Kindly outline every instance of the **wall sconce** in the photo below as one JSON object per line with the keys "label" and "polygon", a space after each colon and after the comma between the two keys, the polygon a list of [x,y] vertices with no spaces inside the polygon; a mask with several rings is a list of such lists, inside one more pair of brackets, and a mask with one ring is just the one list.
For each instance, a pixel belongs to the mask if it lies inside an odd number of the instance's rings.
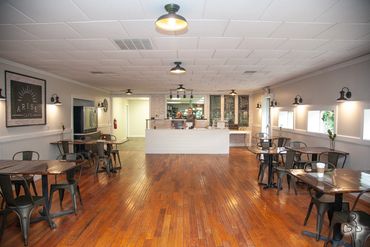
{"label": "wall sconce", "polygon": [[261,104],[259,103],[257,103],[256,108],[259,109],[261,108]]}
{"label": "wall sconce", "polygon": [[0,87],[0,99],[1,101],[5,101],[6,99],[6,97],[2,96],[2,90]]}
{"label": "wall sconce", "polygon": [[337,100],[338,103],[345,102],[350,98],[351,98],[352,94],[349,89],[348,87],[343,87],[340,92],[340,96]]}
{"label": "wall sconce", "polygon": [[134,93],[130,90],[132,89],[127,89],[126,94],[127,95],[132,95]]}
{"label": "wall sconce", "polygon": [[229,95],[234,96],[238,95],[237,94],[237,93],[233,88],[230,93],[229,94]]}
{"label": "wall sconce", "polygon": [[52,95],[50,101],[51,99],[51,103],[53,103],[53,104],[58,106],[62,105],[62,102],[60,100],[58,95],[56,94],[54,94]]}
{"label": "wall sconce", "polygon": [[273,100],[270,101],[270,107],[274,107],[277,106],[277,101],[273,99]]}
{"label": "wall sconce", "polygon": [[294,102],[292,104],[296,106],[297,105],[299,105],[303,103],[303,100],[301,96],[300,95],[296,95],[295,99],[294,97]]}

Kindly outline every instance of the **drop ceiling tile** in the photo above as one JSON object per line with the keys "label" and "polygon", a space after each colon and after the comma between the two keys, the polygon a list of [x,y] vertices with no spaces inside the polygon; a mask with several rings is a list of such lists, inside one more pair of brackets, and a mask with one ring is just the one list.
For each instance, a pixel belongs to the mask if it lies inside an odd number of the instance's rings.
{"label": "drop ceiling tile", "polygon": [[243,41],[238,48],[239,49],[254,49],[269,50],[273,50],[276,48],[285,41],[286,41],[286,39],[276,38],[264,38],[266,39],[258,38],[247,38],[249,39],[244,39]]}
{"label": "drop ceiling tile", "polygon": [[26,41],[27,43],[36,49],[43,51],[52,51],[69,50],[73,50],[75,49],[71,44],[64,40],[36,40],[34,41]]}
{"label": "drop ceiling tile", "polygon": [[333,23],[303,23],[291,22],[287,22],[285,23],[284,23],[280,26],[272,33],[271,37],[276,38],[286,38],[299,39],[312,38],[316,36],[320,33],[334,25]]}
{"label": "drop ceiling tile", "polygon": [[210,66],[209,66],[208,70],[215,70],[221,72],[229,72],[234,71],[235,74],[236,65],[212,65]]}
{"label": "drop ceiling tile", "polygon": [[115,20],[136,19],[139,17],[144,15],[140,2],[136,0],[103,0],[105,1],[97,0],[72,0],[90,19],[95,20]]}
{"label": "drop ceiling tile", "polygon": [[156,31],[155,24],[154,25],[155,20],[153,19],[149,19],[151,20],[130,20],[120,21],[120,22],[130,37],[135,38],[144,38],[158,36],[164,36],[164,35]]}
{"label": "drop ceiling tile", "polygon": [[180,50],[182,49],[178,50],[178,56],[180,59],[187,58],[211,58],[213,55],[215,51],[210,49],[211,50],[202,50],[198,49],[190,50]]}
{"label": "drop ceiling tile", "polygon": [[150,50],[146,51],[140,51],[140,52],[144,59],[145,58],[169,58],[176,59],[177,57],[177,51],[175,50]]}
{"label": "drop ceiling tile", "polygon": [[120,23],[121,22],[115,21],[93,21],[89,22],[70,22],[69,25],[84,38],[126,38],[129,36],[128,35]]}
{"label": "drop ceiling tile", "polygon": [[228,20],[191,20],[191,18],[188,22],[189,27],[187,32],[183,34],[185,35],[183,36],[223,36],[227,23],[228,25]]}
{"label": "drop ceiling tile", "polygon": [[354,49],[363,48],[364,46],[364,50],[370,51],[370,45],[369,41],[365,40],[332,40],[330,41],[324,45],[319,47],[318,49],[321,50],[331,51],[336,50],[350,50]]}
{"label": "drop ceiling tile", "polygon": [[88,59],[101,59],[105,58],[104,54],[100,51],[70,51],[72,52],[68,52],[73,58],[78,60],[81,59],[83,60]]}
{"label": "drop ceiling tile", "polygon": [[360,38],[365,36],[370,33],[370,23],[339,23],[341,24],[337,24],[319,35],[315,38],[326,39],[336,39],[351,40]]}
{"label": "drop ceiling tile", "polygon": [[122,50],[114,51],[106,51],[104,50],[102,51],[105,57],[105,58],[110,59],[120,59],[137,58],[141,58],[142,56],[138,50],[136,51],[120,51]]}
{"label": "drop ceiling tile", "polygon": [[236,58],[232,58],[227,60],[226,65],[256,65],[260,60],[259,58],[255,59],[254,58],[252,59],[242,59]]}
{"label": "drop ceiling tile", "polygon": [[195,59],[195,65],[224,65],[226,61],[226,59]]}
{"label": "drop ceiling tile", "polygon": [[7,0],[10,4],[25,14],[29,17],[38,22],[45,22],[49,23],[52,22],[75,21],[83,21],[88,19],[75,4],[70,0],[55,0],[51,1],[41,0],[34,0],[30,1],[24,0]]}
{"label": "drop ceiling tile", "polygon": [[79,50],[116,50],[119,49],[114,46],[112,41],[105,39],[69,39],[68,42],[74,47]]}
{"label": "drop ceiling tile", "polygon": [[294,50],[313,50],[322,45],[328,42],[328,40],[314,39],[290,39],[288,40],[278,47],[279,49]]}
{"label": "drop ceiling tile", "polygon": [[289,52],[288,50],[260,50],[256,49],[255,51],[254,49],[248,57],[249,58],[276,58],[280,57]]}
{"label": "drop ceiling tile", "polygon": [[40,39],[61,39],[76,38],[80,38],[81,36],[70,27],[64,23],[48,23],[42,24],[38,23],[40,24],[26,24],[18,25],[20,28],[32,34]]}
{"label": "drop ceiling tile", "polygon": [[257,1],[253,0],[235,0],[231,2],[223,0],[213,0],[211,1],[207,1],[205,7],[204,18],[211,19],[231,19],[231,17],[234,19],[239,19],[243,20],[245,19],[254,20],[258,20],[260,16],[268,5],[270,4],[271,0],[261,0]]}
{"label": "drop ceiling tile", "polygon": [[14,25],[0,25],[0,34],[1,32],[0,40],[31,40],[36,39],[36,37],[25,31],[21,29]]}
{"label": "drop ceiling tile", "polygon": [[[179,12],[178,10],[177,14],[181,15],[187,19],[187,20],[191,19],[202,18],[202,16],[204,5],[205,0],[179,0],[181,1],[176,1],[174,2],[180,6]],[[145,16],[149,18],[157,19],[158,17],[167,13],[164,7],[167,4],[171,2],[167,1],[163,1],[165,0],[157,1],[145,0],[141,0],[142,5],[145,12]]]}
{"label": "drop ceiling tile", "polygon": [[193,49],[197,48],[198,39],[194,37],[156,37],[152,39],[154,46],[158,49],[164,50],[181,49]]}
{"label": "drop ceiling tile", "polygon": [[336,4],[326,11],[320,16],[317,19],[317,21],[332,22],[366,22],[370,21],[370,1],[366,0],[355,0],[357,1],[340,0]]}
{"label": "drop ceiling tile", "polygon": [[303,58],[310,59],[312,58],[320,55],[324,53],[323,52],[322,50],[306,51],[298,50],[300,51],[292,50],[285,54],[286,55],[281,56],[281,58],[286,58],[290,59]]}
{"label": "drop ceiling tile", "polygon": [[224,36],[234,36],[238,37],[242,36],[251,37],[265,38],[269,37],[272,32],[282,23],[280,22],[279,22],[257,21],[231,20],[225,32]]}
{"label": "drop ceiling tile", "polygon": [[298,0],[300,1],[292,0],[280,0],[278,1],[273,1],[271,5],[267,9],[264,13],[261,18],[262,20],[275,21],[292,21],[307,22],[315,20],[319,16],[326,10],[338,0]]}
{"label": "drop ceiling tile", "polygon": [[235,49],[240,43],[242,39],[241,38],[227,37],[200,37],[199,40],[199,49]]}
{"label": "drop ceiling tile", "polygon": [[137,59],[131,58],[133,59],[128,59],[131,64],[135,66],[148,65],[161,65],[161,60],[159,59],[153,59],[155,58],[148,59],[150,58]]}
{"label": "drop ceiling tile", "polygon": [[0,23],[3,24],[11,24],[28,23],[33,22],[33,20],[25,15],[21,12],[15,8],[4,1],[1,1],[0,4],[0,8],[1,12],[0,17]]}
{"label": "drop ceiling tile", "polygon": [[227,50],[221,49],[217,49],[214,54],[213,57],[214,58],[245,58],[253,51],[249,50],[244,50],[238,49],[239,50],[232,49],[234,50],[229,49]]}

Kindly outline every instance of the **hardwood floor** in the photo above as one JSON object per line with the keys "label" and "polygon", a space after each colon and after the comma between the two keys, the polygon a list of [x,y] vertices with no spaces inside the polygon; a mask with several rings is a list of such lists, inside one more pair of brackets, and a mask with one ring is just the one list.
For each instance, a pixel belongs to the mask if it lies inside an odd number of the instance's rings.
{"label": "hardwood floor", "polygon": [[[257,163],[254,155],[242,148],[232,148],[229,156],[225,155],[145,155],[141,149],[138,143],[132,140],[123,145],[121,156],[124,166],[118,173],[109,177],[104,173],[94,176],[93,169],[85,169],[80,184],[84,207],[79,206],[78,215],[71,215],[55,219],[57,226],[56,230],[51,230],[45,222],[31,224],[29,246],[180,246],[323,246],[323,242],[317,242],[300,234],[302,230],[315,230],[315,211],[311,216],[307,227],[302,225],[309,201],[308,192],[302,187],[298,187],[299,195],[295,196],[293,190],[288,193],[286,185],[278,197],[275,189],[263,190],[257,183]],[[0,246],[23,246],[20,230],[13,215],[3,236]],[[59,209],[58,196],[56,196],[51,210]],[[66,193],[65,206],[71,205],[68,192]],[[323,234],[327,233],[329,222],[325,222]]]}

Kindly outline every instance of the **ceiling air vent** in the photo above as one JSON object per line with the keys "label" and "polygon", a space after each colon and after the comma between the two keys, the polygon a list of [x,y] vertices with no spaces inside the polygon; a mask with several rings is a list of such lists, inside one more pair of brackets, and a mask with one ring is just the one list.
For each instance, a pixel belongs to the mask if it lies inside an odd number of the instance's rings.
{"label": "ceiling air vent", "polygon": [[117,40],[114,40],[114,41],[118,47],[122,50],[152,50],[152,45],[149,39],[121,39]]}
{"label": "ceiling air vent", "polygon": [[243,72],[245,73],[243,74],[253,74],[257,72],[258,71],[252,70],[248,70]]}

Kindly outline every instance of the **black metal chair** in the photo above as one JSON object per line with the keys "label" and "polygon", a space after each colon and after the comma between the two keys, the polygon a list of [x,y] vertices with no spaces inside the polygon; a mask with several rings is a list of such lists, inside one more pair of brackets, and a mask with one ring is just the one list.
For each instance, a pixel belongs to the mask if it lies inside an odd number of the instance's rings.
{"label": "black metal chair", "polygon": [[276,142],[276,146],[279,147],[285,147],[290,140],[290,138],[284,137],[279,137],[273,140],[277,141]]}
{"label": "black metal chair", "polygon": [[[59,191],[59,196],[60,208],[62,208],[62,203],[64,198],[64,194],[65,190],[69,191],[71,195],[73,207],[72,210],[66,210],[53,214],[53,217],[61,216],[73,212],[77,215],[77,201],[76,197],[78,196],[81,205],[83,205],[79,185],[78,183],[80,179],[82,172],[82,166],[78,165],[75,169],[69,170],[66,174],[66,181],[62,182],[56,182],[50,186],[49,208],[51,209],[53,197],[54,192]],[[60,160],[64,160],[78,163],[84,161],[84,155],[77,153],[70,153],[68,154],[61,155],[56,159]]]}
{"label": "black metal chair", "polygon": [[321,161],[328,162],[332,164],[336,167],[338,167],[338,162],[342,159],[343,159],[342,163],[342,167],[340,168],[343,168],[345,164],[347,157],[348,156],[342,153],[333,151],[328,151],[330,152],[323,152],[319,154],[319,160]]}
{"label": "black metal chair", "polygon": [[[120,169],[122,167],[121,162],[119,150],[117,147],[117,145],[116,144],[114,149],[112,144],[107,144],[107,146],[111,146],[111,153],[113,156],[114,163],[117,164],[117,157],[118,159]],[[116,141],[117,139],[115,135],[109,134],[102,134],[101,137],[101,139],[109,141]]]}
{"label": "black metal chair", "polygon": [[[279,191],[282,190],[282,181],[285,175],[286,177],[287,175],[287,180],[289,191],[290,189],[290,185],[292,181],[292,183],[296,196],[297,194],[295,177],[289,175],[289,170],[292,169],[296,168],[295,165],[295,151],[291,150],[286,150],[286,154],[280,153],[281,158],[283,165],[284,166],[278,166],[274,167],[275,173],[276,173],[278,178],[277,181],[277,195],[279,195]],[[285,157],[285,162],[284,159],[284,155]]]}
{"label": "black metal chair", "polygon": [[[28,175],[24,175],[23,178],[25,179],[22,179],[18,176],[11,177],[12,184],[14,185],[16,193],[16,196],[19,196],[20,192],[20,188],[23,187],[25,190],[25,184],[26,182],[29,187],[31,184],[35,195],[39,195],[37,193],[36,186],[34,180],[34,176]],[[38,152],[34,151],[19,151],[21,152],[16,152],[13,156],[12,160],[39,160],[40,156]]]}
{"label": "black metal chair", "polygon": [[[301,163],[302,158],[302,154],[298,152],[296,152],[296,158],[295,156],[296,165],[300,166],[299,167],[299,168],[303,168],[305,163],[310,160],[308,153],[306,156],[306,161],[302,161]],[[286,147],[291,148],[298,148],[307,147],[307,144],[301,141],[289,141],[286,145]]]}
{"label": "black metal chair", "polygon": [[370,245],[370,216],[367,212],[355,210],[357,204],[361,196],[366,193],[370,193],[370,189],[362,191],[357,197],[352,207],[351,211],[342,210],[334,212],[330,230],[329,232],[328,239],[325,244],[326,247],[330,242],[332,246],[337,246],[340,244],[343,237],[343,233],[350,234],[351,236],[351,246],[356,247],[364,247]]}
{"label": "black metal chair", "polygon": [[[313,208],[314,204],[317,210],[316,234],[316,240],[319,240],[323,223],[325,213],[328,213],[329,222],[331,222],[333,214],[333,210],[332,209],[334,205],[335,201],[335,195],[324,194],[315,190],[311,187],[308,187],[309,192],[311,199],[307,212],[304,222],[304,225],[306,225],[312,210],[312,206]],[[310,161],[305,164],[304,169],[307,172],[317,171],[317,163],[325,163],[325,172],[329,172],[335,169],[334,165],[330,163],[326,163],[319,161]],[[343,202],[343,209],[349,210],[349,202]]]}
{"label": "black metal chair", "polygon": [[[107,147],[107,151],[104,150],[104,142],[97,142],[96,146],[97,146],[96,165],[96,173],[95,171],[96,175],[98,172],[105,171],[110,175],[111,171],[113,170],[111,154],[110,153],[110,148],[109,144]],[[104,170],[99,170],[100,166],[100,162],[102,162],[104,166]]]}
{"label": "black metal chair", "polygon": [[1,204],[0,211],[0,216],[2,216],[2,222],[0,230],[0,241],[1,241],[3,234],[4,228],[5,230],[6,221],[6,217],[8,212],[7,211],[4,207],[5,203],[5,200],[3,195],[0,189]]}
{"label": "black metal chair", "polygon": [[[44,197],[38,196],[32,196],[27,183],[24,179],[25,188],[25,195],[20,196],[16,197],[13,195],[11,178],[10,175],[4,174],[0,174],[0,185],[2,193],[6,203],[6,207],[5,210],[10,211],[14,211],[17,215],[20,221],[21,229],[23,236],[24,241],[24,245],[27,246],[28,244],[29,227],[31,214],[35,207],[42,206],[47,217],[50,228],[55,228],[55,224],[51,220],[49,213],[46,207],[46,202]],[[6,213],[3,220],[3,225],[6,221]],[[23,179],[25,178],[21,177],[18,178]]]}

